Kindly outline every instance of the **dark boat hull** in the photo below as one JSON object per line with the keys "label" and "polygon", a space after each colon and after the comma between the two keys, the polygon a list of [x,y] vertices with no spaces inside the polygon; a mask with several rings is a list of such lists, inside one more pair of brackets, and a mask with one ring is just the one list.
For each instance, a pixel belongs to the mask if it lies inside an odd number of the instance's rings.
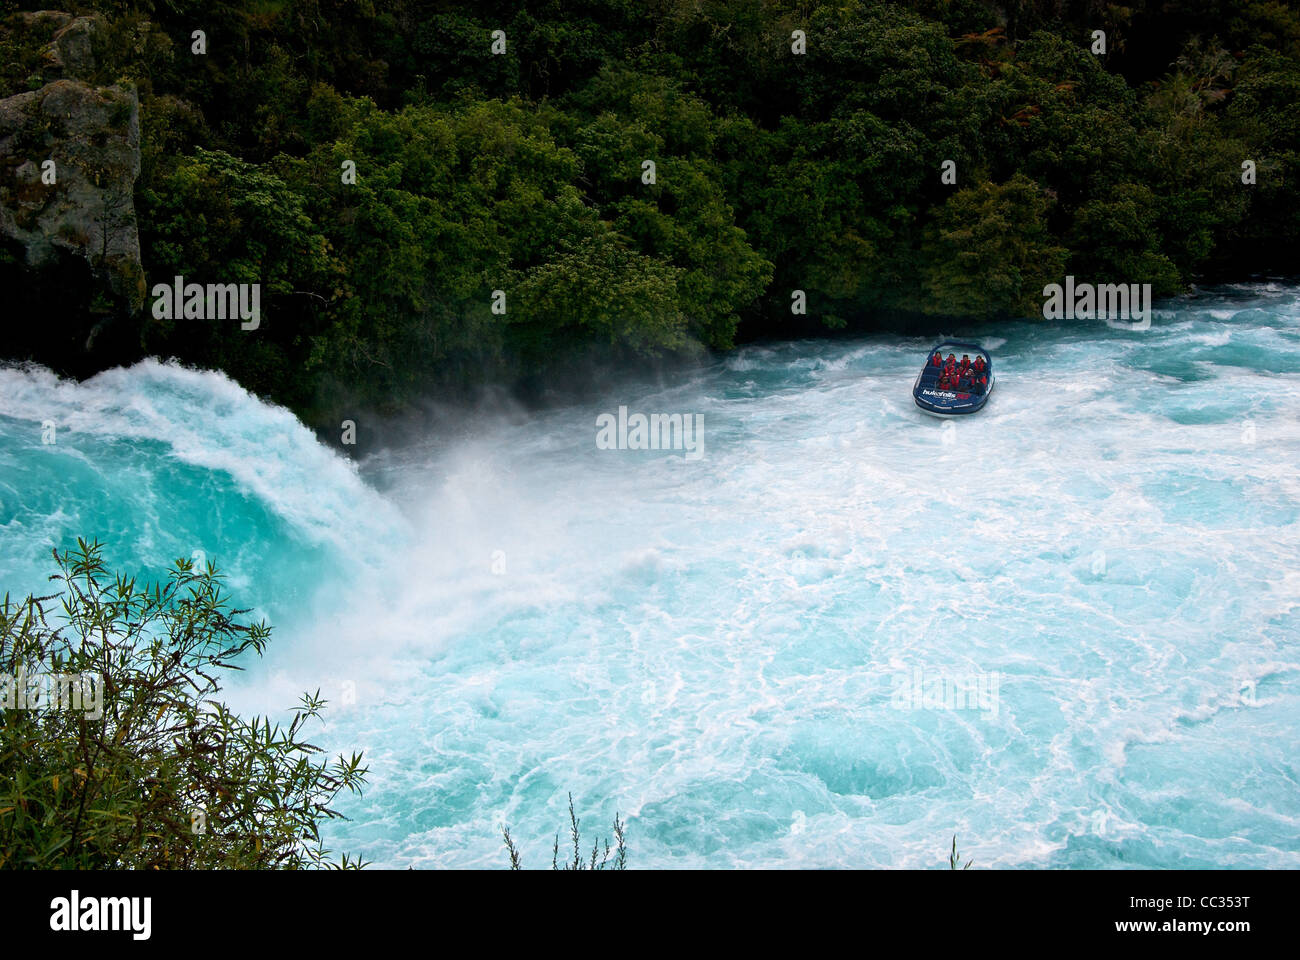
{"label": "dark boat hull", "polygon": [[965,416],[978,412],[984,408],[994,388],[995,379],[991,377],[988,388],[981,396],[964,392],[927,387],[922,387],[919,376],[914,389],[914,400],[921,410],[936,417],[947,418]]}
{"label": "dark boat hull", "polygon": [[[927,355],[926,364],[916,378],[913,389],[914,402],[925,413],[942,418],[954,418],[977,413],[985,407],[996,383],[991,356],[978,344],[955,341],[946,341],[933,348]],[[938,351],[941,355],[945,352],[976,353],[984,357],[989,385],[983,392],[937,387],[938,369],[930,365],[930,358]]]}

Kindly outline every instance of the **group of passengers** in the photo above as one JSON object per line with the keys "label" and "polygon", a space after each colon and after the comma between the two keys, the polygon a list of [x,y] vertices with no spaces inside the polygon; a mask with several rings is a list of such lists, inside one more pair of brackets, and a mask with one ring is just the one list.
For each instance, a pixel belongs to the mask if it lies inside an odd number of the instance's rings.
{"label": "group of passengers", "polygon": [[931,357],[929,365],[939,371],[937,382],[938,388],[983,393],[987,388],[988,383],[986,362],[983,356],[978,354],[973,362],[967,353],[963,355],[959,363],[951,352],[944,360],[940,351],[936,351]]}

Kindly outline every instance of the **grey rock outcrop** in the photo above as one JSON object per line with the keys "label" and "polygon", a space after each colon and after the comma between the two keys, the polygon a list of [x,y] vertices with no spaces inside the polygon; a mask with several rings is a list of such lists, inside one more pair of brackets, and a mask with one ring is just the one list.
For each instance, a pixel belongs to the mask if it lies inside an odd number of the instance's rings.
{"label": "grey rock outcrop", "polygon": [[92,41],[97,19],[48,11],[24,15],[33,24],[56,30],[44,56],[50,67],[64,77],[37,89],[0,100],[0,237],[30,268],[48,268],[64,256],[85,259],[96,277],[132,311],[143,305],[145,289],[134,206],[134,185],[140,171],[140,125],[138,96],[133,86],[95,87],[76,77],[87,75],[94,65]]}
{"label": "grey rock outcrop", "polygon": [[91,38],[101,21],[96,17],[77,17],[71,19],[57,30],[45,55],[50,66],[59,70],[64,78],[87,79],[96,66]]}

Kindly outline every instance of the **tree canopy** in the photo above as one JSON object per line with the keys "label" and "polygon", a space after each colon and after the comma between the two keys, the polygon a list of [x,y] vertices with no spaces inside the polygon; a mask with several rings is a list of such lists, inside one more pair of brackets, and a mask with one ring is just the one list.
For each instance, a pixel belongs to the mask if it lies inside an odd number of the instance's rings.
{"label": "tree canopy", "polygon": [[[197,282],[261,282],[263,323],[258,331],[125,313],[97,343],[91,368],[156,353],[226,370],[246,385],[323,423],[346,401],[393,406],[437,386],[528,376],[583,348],[636,359],[845,327],[868,329],[923,317],[981,321],[1035,314],[1043,286],[1069,272],[1096,282],[1150,283],[1161,296],[1200,280],[1292,271],[1300,248],[1300,11],[1282,0],[1077,0],[935,0],[792,2],[771,0],[598,0],[457,4],[447,0],[103,3],[75,4],[73,12],[97,15],[95,82],[131,82],[140,93],[143,161],[136,199],[144,269],[151,285],[180,274]],[[12,95],[47,81],[34,34],[8,16],[0,94]],[[67,351],[32,335],[10,343],[9,353],[68,367]],[[28,278],[12,252],[0,251],[0,272],[55,287],[59,277]],[[807,315],[791,314],[791,291],[806,292]],[[192,53],[193,30],[205,31],[206,53]]]}

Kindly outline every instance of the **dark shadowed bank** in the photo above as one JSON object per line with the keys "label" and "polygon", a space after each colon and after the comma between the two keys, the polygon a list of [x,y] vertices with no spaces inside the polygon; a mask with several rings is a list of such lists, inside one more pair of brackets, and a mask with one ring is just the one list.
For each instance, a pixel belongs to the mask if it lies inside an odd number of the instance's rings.
{"label": "dark shadowed bank", "polygon": [[[0,2],[0,268],[8,317],[2,354],[78,376],[154,354],[218,369],[322,428],[361,408],[392,413],[428,393],[457,397],[492,382],[539,397],[545,383],[582,381],[593,369],[683,360],[745,340],[888,327],[939,319],[978,322],[1039,313],[1043,287],[1067,274],[1095,282],[1150,283],[1155,297],[1179,292],[1195,280],[1292,271],[1300,251],[1300,15],[1294,2],[1243,0],[795,2],[670,0],[503,2],[86,2],[39,13]],[[260,324],[155,315],[152,288],[180,276],[188,283],[260,284]]]}

